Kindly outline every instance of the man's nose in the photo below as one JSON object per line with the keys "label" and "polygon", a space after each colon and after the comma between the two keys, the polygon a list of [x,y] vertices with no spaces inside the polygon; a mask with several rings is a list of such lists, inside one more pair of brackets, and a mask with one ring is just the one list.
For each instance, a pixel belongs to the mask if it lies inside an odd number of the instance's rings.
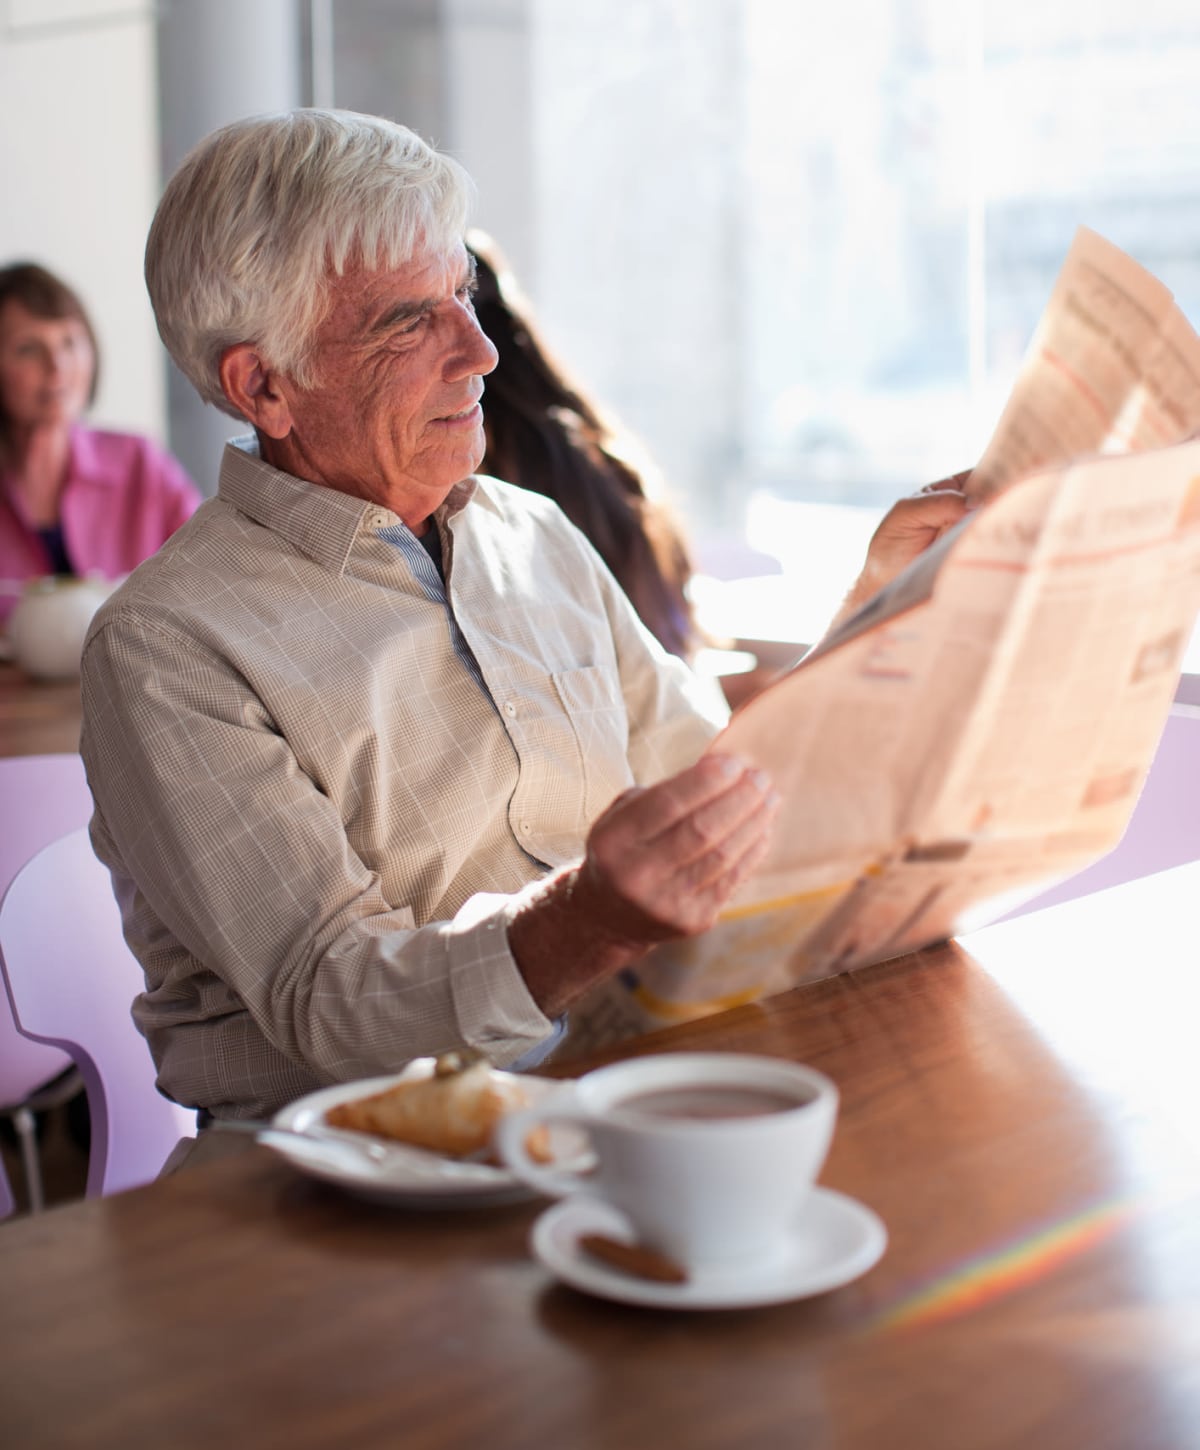
{"label": "man's nose", "polygon": [[456,335],[454,362],[460,375],[483,375],[492,372],[500,359],[497,349],[481,328],[470,303],[461,305],[458,317],[458,331]]}

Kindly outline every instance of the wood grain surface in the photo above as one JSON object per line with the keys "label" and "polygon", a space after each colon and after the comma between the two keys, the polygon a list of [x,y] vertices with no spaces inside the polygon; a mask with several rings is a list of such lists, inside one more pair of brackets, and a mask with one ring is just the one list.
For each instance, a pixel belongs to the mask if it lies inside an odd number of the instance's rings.
{"label": "wood grain surface", "polygon": [[1200,1141],[1196,1121],[1194,901],[1200,867],[1186,867],[922,952],[642,1040],[623,1051],[746,1050],[800,1059],[829,1072],[841,1089],[840,1123],[822,1181],[872,1205],[891,1235],[885,1258],[858,1282],[813,1299],[750,1310],[687,1314],[609,1304],[560,1285],[528,1253],[528,1232],[544,1204],[424,1212],[366,1204],[304,1177],[263,1147],[228,1153],[136,1191],[0,1225],[0,1438],[7,1447],[240,1446],[486,1447],[490,1450],[805,1446],[862,1449],[1182,1450],[1200,1443]]}
{"label": "wood grain surface", "polygon": [[0,661],[0,757],[49,753],[72,753],[78,751],[81,717],[80,690],[78,680],[47,682],[33,680],[11,663]]}

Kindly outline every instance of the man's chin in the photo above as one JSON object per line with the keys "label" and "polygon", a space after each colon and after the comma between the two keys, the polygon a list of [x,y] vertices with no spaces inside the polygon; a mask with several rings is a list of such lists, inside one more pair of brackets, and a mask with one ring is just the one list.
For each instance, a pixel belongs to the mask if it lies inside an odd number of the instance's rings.
{"label": "man's chin", "polygon": [[469,452],[470,462],[463,477],[479,472],[486,453],[486,441],[482,423],[479,428],[475,447]]}

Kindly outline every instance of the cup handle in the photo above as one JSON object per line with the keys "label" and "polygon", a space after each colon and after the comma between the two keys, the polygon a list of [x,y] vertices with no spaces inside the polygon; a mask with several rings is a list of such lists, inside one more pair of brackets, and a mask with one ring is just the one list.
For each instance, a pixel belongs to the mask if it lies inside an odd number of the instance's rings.
{"label": "cup handle", "polygon": [[526,1148],[527,1136],[537,1127],[557,1122],[586,1128],[588,1120],[585,1114],[564,1108],[547,1107],[530,1107],[507,1114],[499,1120],[495,1132],[495,1145],[507,1167],[520,1179],[549,1197],[562,1197],[580,1192],[587,1184],[582,1173],[542,1166],[531,1159]]}

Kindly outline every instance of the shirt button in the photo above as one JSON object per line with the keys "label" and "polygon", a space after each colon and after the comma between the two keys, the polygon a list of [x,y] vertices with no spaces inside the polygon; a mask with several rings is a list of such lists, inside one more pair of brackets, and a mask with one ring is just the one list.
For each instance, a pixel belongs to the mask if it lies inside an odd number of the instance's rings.
{"label": "shirt button", "polygon": [[510,718],[514,718],[517,714],[517,706],[511,701],[506,701],[503,706],[504,713]]}

